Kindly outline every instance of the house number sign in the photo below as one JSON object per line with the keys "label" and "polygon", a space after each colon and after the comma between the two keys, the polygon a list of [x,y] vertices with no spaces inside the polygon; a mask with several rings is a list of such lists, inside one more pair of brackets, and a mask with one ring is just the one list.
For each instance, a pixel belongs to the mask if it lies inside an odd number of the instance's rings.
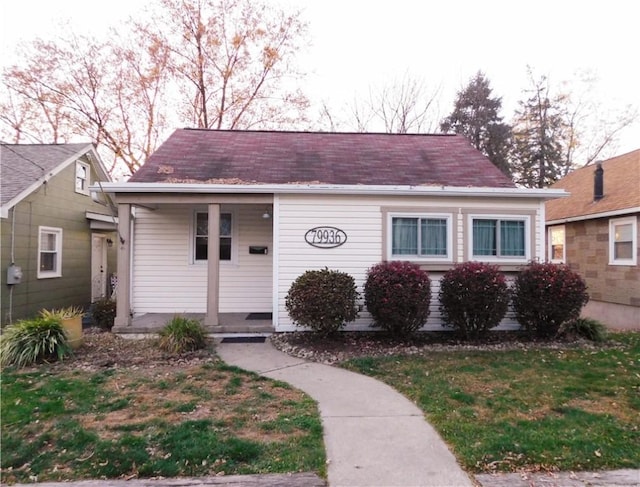
{"label": "house number sign", "polygon": [[305,235],[305,241],[310,245],[319,248],[335,248],[344,244],[347,240],[347,236],[345,232],[339,228],[328,226],[320,226],[308,230]]}

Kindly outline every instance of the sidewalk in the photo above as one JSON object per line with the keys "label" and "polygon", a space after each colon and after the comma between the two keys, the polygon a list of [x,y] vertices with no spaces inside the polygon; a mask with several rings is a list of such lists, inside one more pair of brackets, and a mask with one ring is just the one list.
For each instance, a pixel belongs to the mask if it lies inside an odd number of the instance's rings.
{"label": "sidewalk", "polygon": [[438,434],[424,419],[423,412],[402,395],[379,381],[345,370],[292,357],[278,351],[268,343],[220,343],[217,347],[218,354],[225,362],[270,378],[286,382],[307,393],[318,402],[323,425],[328,464],[328,480],[331,487],[388,486],[439,486],[471,487],[473,483],[461,468]]}

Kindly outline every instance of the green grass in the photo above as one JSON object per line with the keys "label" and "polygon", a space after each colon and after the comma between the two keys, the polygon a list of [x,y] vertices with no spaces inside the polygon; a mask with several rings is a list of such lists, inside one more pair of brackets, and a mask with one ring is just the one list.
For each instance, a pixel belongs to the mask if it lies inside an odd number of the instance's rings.
{"label": "green grass", "polygon": [[282,384],[236,368],[214,363],[183,370],[114,370],[96,373],[60,370],[46,366],[27,372],[9,369],[3,370],[1,389],[2,423],[1,427],[2,455],[0,466],[3,482],[55,481],[76,479],[162,476],[167,477],[230,474],[274,473],[313,471],[325,476],[325,458],[321,424],[315,403],[306,395]]}
{"label": "green grass", "polygon": [[520,469],[585,470],[626,468],[640,468],[640,333],[624,333],[611,336],[619,344],[613,348],[610,343],[598,348],[558,350],[532,348],[514,351],[477,351],[429,352],[419,356],[402,356],[358,359],[345,363],[346,367],[386,382],[414,401],[424,410],[428,419],[452,448],[461,463],[470,471],[514,471]]}

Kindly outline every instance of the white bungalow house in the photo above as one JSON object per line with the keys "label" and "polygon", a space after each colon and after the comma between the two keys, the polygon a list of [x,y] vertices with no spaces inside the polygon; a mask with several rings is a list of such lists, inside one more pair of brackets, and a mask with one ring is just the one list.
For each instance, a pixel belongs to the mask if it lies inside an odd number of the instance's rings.
{"label": "white bungalow house", "polygon": [[[113,194],[118,205],[119,223],[117,315],[114,332],[141,333],[159,325],[175,314],[197,315],[211,332],[288,331],[296,329],[285,310],[285,297],[292,282],[307,270],[327,267],[352,274],[361,291],[369,268],[380,261],[395,259],[415,261],[431,273],[434,291],[430,317],[424,329],[441,327],[437,299],[438,278],[455,263],[474,259],[498,264],[505,273],[513,273],[532,259],[545,260],[545,200],[566,195],[564,190],[519,189],[461,135],[444,135],[230,131],[177,129],[128,182],[103,184],[99,189]],[[349,329],[368,330],[371,319],[365,309]],[[506,317],[504,325],[514,324],[513,317]]]}

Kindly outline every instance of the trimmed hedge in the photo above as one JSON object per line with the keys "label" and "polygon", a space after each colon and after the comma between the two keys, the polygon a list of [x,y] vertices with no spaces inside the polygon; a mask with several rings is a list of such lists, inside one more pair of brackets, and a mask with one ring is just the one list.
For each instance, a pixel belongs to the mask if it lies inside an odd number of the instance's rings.
{"label": "trimmed hedge", "polygon": [[532,262],[517,275],[514,286],[513,305],[519,323],[532,334],[544,338],[556,335],[563,323],[578,318],[583,307],[589,300],[586,283],[582,277],[564,264],[542,263]]}
{"label": "trimmed hedge", "polygon": [[292,283],[285,300],[285,308],[296,325],[309,328],[320,336],[327,336],[335,334],[344,327],[347,322],[354,321],[358,315],[358,309],[356,304],[359,294],[353,277],[346,273],[326,268],[322,270],[310,270],[301,275]]}
{"label": "trimmed hedge", "polygon": [[379,263],[368,270],[366,283],[364,289],[366,307],[373,318],[373,326],[381,328],[393,336],[400,338],[407,338],[423,326],[430,313],[431,283],[427,272],[423,270],[416,264],[409,262],[394,261]]}
{"label": "trimmed hedge", "polygon": [[478,262],[468,262],[457,265],[445,273],[440,283],[440,289],[439,296],[441,313],[446,326],[452,327],[465,338],[478,338],[484,335],[492,328],[498,325],[505,315],[508,309],[510,294],[505,277],[499,270],[497,266]]}

